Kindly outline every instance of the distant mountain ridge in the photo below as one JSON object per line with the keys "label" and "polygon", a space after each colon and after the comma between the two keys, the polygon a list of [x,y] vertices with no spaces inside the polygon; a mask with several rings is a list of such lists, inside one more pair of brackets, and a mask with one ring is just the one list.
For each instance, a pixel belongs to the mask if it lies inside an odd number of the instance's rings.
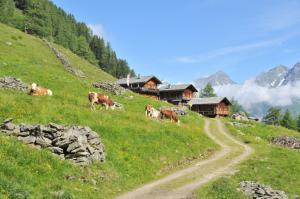
{"label": "distant mountain ridge", "polygon": [[298,81],[300,81],[300,64],[298,61],[292,68],[288,69],[289,68],[283,65],[279,65],[273,68],[266,72],[264,72],[259,75],[255,77],[255,82],[258,85],[263,87],[274,88],[287,85],[289,84],[293,85],[294,84]]}
{"label": "distant mountain ridge", "polygon": [[[255,83],[260,86],[263,87],[271,88],[275,88],[283,86],[290,84],[293,85],[297,82],[300,81],[300,61],[293,66],[290,70],[287,66],[283,65],[279,65],[273,68],[272,68],[266,72],[263,72],[253,78]],[[226,73],[222,71],[219,71],[207,77],[197,79],[193,81],[194,85],[199,89],[201,89],[205,87],[207,83],[209,83],[214,87],[219,86],[232,85],[237,83],[231,79]]]}
{"label": "distant mountain ridge", "polygon": [[207,83],[211,83],[218,95],[224,96],[238,100],[247,111],[253,115],[262,118],[269,107],[275,106],[284,109],[290,109],[294,116],[300,114],[300,107],[299,109],[300,101],[300,61],[290,68],[283,65],[279,65],[269,70],[249,79],[243,83],[237,84],[224,72],[220,71],[206,78],[200,78],[194,81],[194,84],[199,91],[204,88]]}
{"label": "distant mountain ridge", "polygon": [[193,81],[196,87],[200,89],[204,88],[209,82],[213,87],[218,86],[220,86],[236,84],[226,73],[222,71],[219,71],[213,74],[208,77],[202,78],[197,79]]}
{"label": "distant mountain ridge", "polygon": [[282,85],[289,70],[286,66],[282,65],[279,65],[274,68],[270,69],[268,72],[264,72],[257,76],[256,75],[255,81],[258,85],[264,87],[268,87],[272,88],[277,87]]}

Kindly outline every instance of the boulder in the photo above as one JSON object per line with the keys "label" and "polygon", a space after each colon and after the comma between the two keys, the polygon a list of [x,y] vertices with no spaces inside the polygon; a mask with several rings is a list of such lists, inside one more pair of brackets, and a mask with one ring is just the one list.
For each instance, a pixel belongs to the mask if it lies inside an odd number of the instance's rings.
{"label": "boulder", "polygon": [[234,114],[230,117],[233,119],[243,121],[249,121],[248,117],[245,112],[239,112]]}
{"label": "boulder", "polygon": [[19,140],[27,144],[31,144],[35,143],[36,139],[36,137],[34,136],[30,136],[32,135],[25,137],[20,137],[22,136],[18,137],[18,141]]}
{"label": "boulder", "polygon": [[62,148],[56,147],[51,147],[53,146],[47,148],[49,149],[49,150],[54,153],[59,154],[63,154],[64,152]]}
{"label": "boulder", "polygon": [[230,117],[233,119],[241,121],[259,121],[259,119],[255,117],[251,116],[248,117],[246,113],[241,111],[236,113],[235,113]]}
{"label": "boulder", "polygon": [[44,148],[52,146],[52,141],[49,139],[45,137],[36,137],[36,143],[35,141],[36,144],[42,146],[40,147]]}

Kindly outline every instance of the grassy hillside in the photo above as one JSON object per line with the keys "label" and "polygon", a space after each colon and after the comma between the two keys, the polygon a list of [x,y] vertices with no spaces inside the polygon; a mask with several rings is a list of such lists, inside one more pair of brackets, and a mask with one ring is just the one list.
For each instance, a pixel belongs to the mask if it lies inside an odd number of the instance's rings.
{"label": "grassy hillside", "polygon": [[[52,52],[41,40],[4,25],[0,23],[0,77],[7,76],[14,76],[27,83],[35,82],[52,90],[55,96],[50,97],[36,97],[10,90],[0,90],[0,121],[9,117],[13,117],[15,123],[45,123],[53,122],[63,124],[72,124],[89,126],[95,131],[99,133],[106,147],[107,157],[106,163],[101,165],[96,164],[83,168],[75,166],[66,161],[59,160],[47,151],[34,149],[21,143],[14,138],[0,135],[0,198],[53,198],[63,195],[59,198],[110,198],[118,193],[122,192],[171,172],[178,163],[195,158],[207,153],[209,149],[217,149],[216,145],[203,133],[203,120],[193,113],[181,119],[181,127],[167,121],[161,122],[146,119],[144,115],[144,104],[152,104],[156,107],[167,104],[129,92],[125,95],[132,95],[133,99],[129,100],[124,96],[112,96],[113,99],[125,106],[125,111],[107,111],[103,110],[91,111],[88,105],[87,95],[88,91],[97,89],[91,88],[91,82],[98,80],[114,80],[112,77],[61,47],[57,47],[70,59],[72,64],[86,73],[87,78],[79,78],[66,71]],[[76,176],[70,180],[67,176]]]}
{"label": "grassy hillside", "polygon": [[233,198],[238,199],[247,198],[239,192],[237,190],[240,181],[247,180],[253,180],[264,184],[269,185],[273,188],[285,191],[292,199],[294,195],[300,195],[300,164],[299,151],[272,145],[268,142],[271,138],[286,135],[292,136],[300,138],[300,134],[297,132],[291,131],[285,128],[265,125],[257,123],[250,123],[250,126],[237,128],[229,124],[226,125],[234,135],[244,141],[249,141],[251,145],[255,150],[256,153],[246,162],[239,166],[239,172],[232,177],[225,177],[211,183],[198,191],[198,198],[217,199]]}

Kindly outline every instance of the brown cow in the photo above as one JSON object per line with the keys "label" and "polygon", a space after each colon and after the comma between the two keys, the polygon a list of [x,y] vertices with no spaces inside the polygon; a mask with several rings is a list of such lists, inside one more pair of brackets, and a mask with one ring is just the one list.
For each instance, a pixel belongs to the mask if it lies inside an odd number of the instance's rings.
{"label": "brown cow", "polygon": [[160,112],[162,116],[163,117],[167,118],[176,123],[179,125],[180,123],[180,121],[176,113],[176,112],[173,111],[173,110],[161,108],[162,109],[159,109]]}
{"label": "brown cow", "polygon": [[47,95],[52,96],[53,94],[51,90],[49,89],[37,86],[37,84],[36,83],[32,83],[31,87],[30,94],[40,96]]}
{"label": "brown cow", "polygon": [[93,92],[89,92],[88,97],[89,100],[91,104],[91,109],[95,109],[94,104],[98,104],[102,105],[106,107],[106,109],[107,111],[109,107],[110,108],[113,110],[115,109],[115,104],[109,97],[109,96],[99,93]]}

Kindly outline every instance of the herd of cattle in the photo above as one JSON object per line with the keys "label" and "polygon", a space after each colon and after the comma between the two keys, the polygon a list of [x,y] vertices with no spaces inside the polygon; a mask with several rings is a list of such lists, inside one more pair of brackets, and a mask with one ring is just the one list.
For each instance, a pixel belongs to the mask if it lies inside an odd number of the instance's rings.
{"label": "herd of cattle", "polygon": [[[146,105],[145,108],[145,113],[146,117],[157,119],[157,120],[168,119],[175,123],[180,124],[180,121],[176,112],[167,108],[164,108],[156,109],[150,105]],[[108,96],[101,93],[95,92],[89,92],[88,95],[88,99],[90,103],[91,109],[94,110],[95,108],[95,104],[105,106],[106,110],[110,109],[114,110],[116,106],[116,103]],[[49,89],[38,86],[37,86],[36,82],[31,85],[30,94],[33,95],[42,96],[46,95],[51,96],[53,95],[53,92]]]}

